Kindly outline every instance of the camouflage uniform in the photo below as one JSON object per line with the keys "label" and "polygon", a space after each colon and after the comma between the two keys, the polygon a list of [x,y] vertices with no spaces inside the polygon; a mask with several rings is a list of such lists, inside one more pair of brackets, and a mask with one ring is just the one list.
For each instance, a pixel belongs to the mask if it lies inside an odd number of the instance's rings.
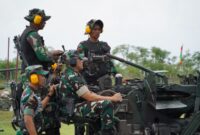
{"label": "camouflage uniform", "polygon": [[[49,57],[48,54],[47,50],[44,45],[45,44],[42,36],[38,34],[38,29],[31,25],[30,26],[26,26],[26,28],[23,32],[20,37],[20,41],[22,52],[23,52],[29,66],[30,65],[42,65],[45,70],[47,70],[49,65],[52,64],[52,58]],[[32,23],[35,15],[39,15],[42,16],[42,23],[50,18],[50,16],[46,16],[44,11],[39,9],[32,9],[31,11],[30,9],[29,15],[25,17],[25,19]],[[26,69],[25,68],[25,66],[23,63],[22,65],[22,70]]]}
{"label": "camouflage uniform", "polygon": [[[25,89],[22,94],[21,96],[20,109],[21,107],[22,117],[23,119],[24,115],[29,115],[33,117],[36,129],[38,133],[42,131],[39,130],[43,128],[42,107],[41,98],[36,95],[35,92],[37,90],[33,90],[33,89],[29,84],[25,85]],[[48,72],[43,70],[41,65],[37,65],[33,66],[30,66],[26,68],[26,74],[28,79],[33,71],[34,71],[34,73],[43,75],[44,76],[48,74]],[[20,126],[24,126],[24,127],[20,127],[21,129],[25,129],[25,124]]]}
{"label": "camouflage uniform", "polygon": [[27,86],[23,92],[22,94],[21,101],[21,111],[23,115],[30,115],[34,118],[37,118],[35,117],[41,115],[42,109],[42,105],[40,97],[39,97],[35,94],[30,86]]}
{"label": "camouflage uniform", "polygon": [[[99,101],[93,102],[85,101],[80,103],[81,96],[85,94],[85,93],[89,91],[86,84],[85,85],[85,81],[81,75],[73,70],[70,66],[65,72],[61,79],[62,83],[61,89],[62,97],[62,101],[66,101],[64,100],[68,98],[73,98],[75,102],[75,107],[74,112],[76,116],[80,116],[84,118],[93,118],[100,117],[100,122],[102,131],[103,130],[112,128],[114,123],[113,118],[113,106],[111,102],[106,100]],[[66,103],[62,104],[65,105],[66,105]]]}
{"label": "camouflage uniform", "polygon": [[[30,115],[34,117],[34,122],[37,123],[36,128],[39,129],[44,132],[45,130],[45,134],[48,135],[58,135],[60,134],[59,130],[60,126],[60,121],[59,121],[57,113],[58,109],[58,105],[57,105],[55,97],[51,97],[46,107],[42,110],[41,105],[41,100],[43,100],[46,96],[48,92],[48,89],[46,88],[41,88],[33,92],[31,89],[31,87],[27,84],[26,86],[25,84],[25,89],[22,94],[21,101],[21,109],[23,114]],[[33,65],[35,66],[30,66],[26,68],[26,75],[28,75],[34,68],[38,68],[42,69],[42,66],[40,65]],[[42,71],[43,75],[47,75],[48,72],[43,70]],[[38,74],[41,74],[41,72],[38,72]],[[28,79],[27,77],[29,76],[26,76],[27,80]]]}

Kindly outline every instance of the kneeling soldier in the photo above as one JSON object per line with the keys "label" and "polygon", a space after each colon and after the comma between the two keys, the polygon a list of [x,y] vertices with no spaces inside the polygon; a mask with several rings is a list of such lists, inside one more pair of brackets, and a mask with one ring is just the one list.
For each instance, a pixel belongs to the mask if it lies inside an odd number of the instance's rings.
{"label": "kneeling soldier", "polygon": [[29,135],[35,135],[39,134],[40,131],[42,126],[42,118],[41,113],[43,109],[47,104],[54,93],[56,86],[54,85],[50,86],[49,91],[46,97],[41,101],[40,97],[37,96],[36,93],[40,88],[45,86],[46,84],[46,80],[45,76],[49,73],[46,71],[42,70],[42,66],[40,65],[33,65],[35,66],[30,66],[26,68],[26,74],[29,81],[29,82],[25,88],[24,92],[22,93],[21,102],[21,111],[22,113],[25,126],[24,128],[26,129]]}

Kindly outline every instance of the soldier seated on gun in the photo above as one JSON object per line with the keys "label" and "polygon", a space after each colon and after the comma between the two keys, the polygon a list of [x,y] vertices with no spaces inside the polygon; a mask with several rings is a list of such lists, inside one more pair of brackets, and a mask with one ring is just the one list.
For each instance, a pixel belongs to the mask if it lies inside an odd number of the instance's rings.
{"label": "soldier seated on gun", "polygon": [[30,25],[26,27],[22,34],[21,33],[20,39],[21,49],[24,55],[28,65],[25,65],[24,61],[21,62],[23,62],[22,67],[22,74],[26,66],[35,65],[42,65],[44,70],[48,70],[48,69],[52,63],[53,65],[53,60],[58,58],[58,55],[60,55],[64,52],[60,50],[58,50],[48,51],[45,45],[43,37],[40,35],[39,35],[38,31],[43,29],[45,27],[46,21],[50,19],[51,16],[47,16],[44,11],[44,10],[39,9],[35,8],[29,11],[29,15],[25,16],[25,20],[29,21],[30,23]]}
{"label": "soldier seated on gun", "polygon": [[42,109],[46,106],[50,99],[53,95],[55,91],[56,87],[56,85],[54,85],[50,86],[49,91],[45,98],[41,101],[40,96],[39,98],[36,94],[36,92],[38,92],[41,87],[45,87],[46,83],[46,79],[45,77],[48,73],[48,71],[46,71],[42,70],[42,66],[40,65],[34,65],[32,66],[28,66],[26,69],[26,74],[29,81],[28,85],[26,85],[25,89],[22,94],[21,101],[21,113],[22,111],[25,126],[24,128],[26,129],[29,134],[30,135],[37,135],[39,131],[38,131],[41,127],[42,125],[39,124],[43,124],[38,121],[42,121],[41,115]]}
{"label": "soldier seated on gun", "polygon": [[[68,67],[64,73],[64,74],[61,79],[61,84],[62,84],[60,89],[62,94],[65,97],[62,97],[62,101],[66,101],[65,99],[69,98],[73,98],[75,103],[75,107],[74,112],[76,116],[82,116],[83,118],[87,117],[91,118],[97,115],[100,117],[101,123],[101,129],[104,135],[109,134],[109,135],[113,134],[114,119],[113,112],[113,106],[111,102],[118,102],[122,101],[122,97],[120,93],[117,93],[112,96],[102,96],[92,92],[89,90],[85,82],[85,81],[80,73],[83,68],[83,64],[81,56],[78,52],[74,51],[69,51],[68,55],[70,59],[69,61],[70,67]],[[85,102],[79,103],[78,102],[82,99],[86,100]],[[66,106],[66,104],[63,105]]]}

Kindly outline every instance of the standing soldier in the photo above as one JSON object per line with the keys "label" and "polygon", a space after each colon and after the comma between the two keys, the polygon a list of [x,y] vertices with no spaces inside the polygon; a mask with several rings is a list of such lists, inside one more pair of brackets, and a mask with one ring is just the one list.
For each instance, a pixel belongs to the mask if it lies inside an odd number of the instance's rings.
{"label": "standing soldier", "polygon": [[[85,41],[80,42],[77,49],[79,53],[84,53],[84,56],[88,58],[89,60],[92,55],[92,54],[100,56],[105,54],[110,53],[110,47],[106,42],[100,41],[99,40],[100,35],[103,31],[103,22],[100,20],[96,20],[92,19],[87,23],[85,33],[89,35],[89,39]],[[98,85],[98,84],[97,80],[105,75],[116,74],[116,70],[112,62],[109,60],[110,61],[94,62],[93,62],[89,64],[87,69],[84,70],[83,74],[85,79],[89,85]]]}
{"label": "standing soldier", "polygon": [[[112,96],[105,96],[97,95],[97,94],[90,91],[87,86],[84,79],[80,73],[83,69],[83,64],[81,56],[76,52],[69,52],[70,61],[69,59],[69,61],[70,67],[67,68],[62,78],[61,79],[61,87],[60,92],[62,93],[63,97],[60,99],[64,102],[68,99],[73,99],[75,106],[74,113],[76,116],[80,116],[84,118],[91,118],[91,119],[97,116],[100,117],[101,129],[103,135],[113,135],[114,117],[113,110],[113,106],[111,102],[117,102],[122,101],[122,97],[120,93],[117,93]],[[85,101],[80,103],[80,99],[83,99],[87,101]],[[63,103],[63,107],[66,107],[66,104],[67,103]],[[72,109],[67,110],[66,108],[66,112]]]}
{"label": "standing soldier", "polygon": [[25,128],[29,135],[37,135],[42,131],[40,131],[43,126],[43,121],[42,117],[41,112],[45,107],[53,95],[56,88],[56,86],[54,85],[50,86],[49,92],[48,93],[42,101],[41,100],[36,94],[40,89],[40,87],[45,87],[46,83],[46,79],[45,76],[49,73],[46,71],[42,70],[42,66],[40,65],[36,65],[32,66],[28,66],[26,69],[26,74],[29,82],[24,91],[22,94],[21,101],[21,111],[23,115],[23,117]]}
{"label": "standing soldier", "polygon": [[[53,64],[53,58],[63,53],[63,52],[59,50],[55,50],[51,52],[48,52],[47,48],[45,46],[43,37],[39,35],[38,31],[43,29],[46,23],[46,21],[50,19],[50,16],[47,16],[44,11],[44,10],[33,8],[35,9],[33,9],[29,11],[29,15],[25,16],[25,19],[30,22],[30,26],[26,26],[26,28],[21,35],[20,40],[22,51],[23,52],[25,57],[28,64],[29,65],[35,65],[39,64],[43,66],[43,69],[48,70],[48,66],[52,64]],[[25,66],[23,62],[22,68],[22,72],[24,70],[26,65]]]}

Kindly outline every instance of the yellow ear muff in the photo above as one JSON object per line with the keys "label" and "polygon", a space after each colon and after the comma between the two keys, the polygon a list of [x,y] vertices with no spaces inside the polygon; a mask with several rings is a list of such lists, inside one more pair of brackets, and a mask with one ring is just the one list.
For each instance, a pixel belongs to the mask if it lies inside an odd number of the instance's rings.
{"label": "yellow ear muff", "polygon": [[87,25],[85,29],[85,34],[87,34],[91,33],[91,29],[89,25]]}
{"label": "yellow ear muff", "polygon": [[42,16],[38,15],[35,15],[33,22],[33,23],[37,25],[41,24],[42,20]]}
{"label": "yellow ear muff", "polygon": [[32,74],[30,77],[30,82],[33,84],[38,84],[39,83],[39,79],[37,74]]}
{"label": "yellow ear muff", "polygon": [[58,63],[55,63],[51,65],[51,67],[54,71],[56,69],[58,65],[56,64]]}

